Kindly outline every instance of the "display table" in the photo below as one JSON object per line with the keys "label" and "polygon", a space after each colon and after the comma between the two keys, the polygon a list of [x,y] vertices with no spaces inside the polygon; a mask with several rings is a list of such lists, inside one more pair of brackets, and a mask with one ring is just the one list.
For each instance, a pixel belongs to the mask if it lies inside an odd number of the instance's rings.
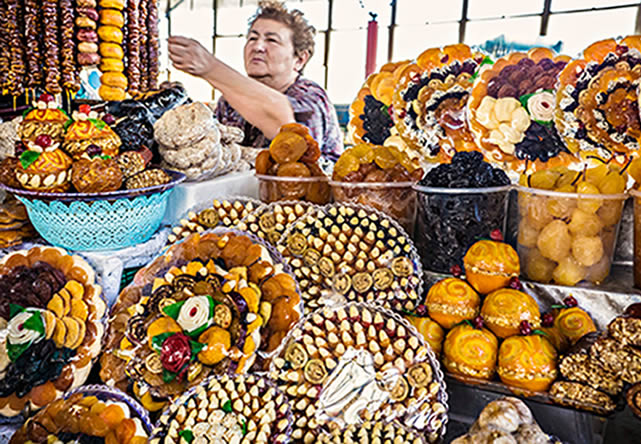
{"label": "display table", "polygon": [[195,206],[218,197],[228,199],[232,196],[245,196],[254,198],[258,198],[258,181],[255,177],[253,171],[247,171],[227,174],[223,177],[201,182],[185,182],[177,186],[170,197],[168,203],[163,224],[172,225],[184,215],[187,211]]}

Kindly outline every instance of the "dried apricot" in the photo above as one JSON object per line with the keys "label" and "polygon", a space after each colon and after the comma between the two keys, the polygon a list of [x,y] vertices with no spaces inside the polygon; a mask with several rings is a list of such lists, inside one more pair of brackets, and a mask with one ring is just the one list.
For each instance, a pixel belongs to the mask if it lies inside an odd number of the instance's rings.
{"label": "dried apricot", "polygon": [[309,131],[307,127],[299,123],[292,122],[284,125],[281,127],[279,133],[290,132],[303,136],[308,135]]}
{"label": "dried apricot", "polygon": [[46,383],[35,387],[31,390],[30,394],[32,402],[38,406],[43,406],[51,402],[56,398],[57,392],[52,382],[48,382]]}
{"label": "dried apricot", "polygon": [[280,132],[273,140],[270,145],[269,151],[273,159],[278,163],[285,164],[283,163],[297,162],[308,149],[307,143],[304,136],[291,132]]}
{"label": "dried apricot", "polygon": [[271,158],[270,153],[268,149],[264,149],[257,155],[255,163],[255,169],[257,174],[267,174],[268,170],[274,163]]}
{"label": "dried apricot", "polygon": [[298,321],[299,315],[295,308],[294,300],[288,296],[283,296],[276,299],[273,304],[272,315],[269,321],[269,329],[272,331],[287,331],[292,324]]}
{"label": "dried apricot", "polygon": [[246,257],[248,250],[252,245],[252,242],[250,238],[246,236],[235,236],[230,239],[223,249],[221,255],[225,261],[226,265],[231,268],[242,265]]}
{"label": "dried apricot", "polygon": [[89,427],[91,436],[104,437],[110,432],[110,428],[102,418],[98,415],[90,415],[86,421]]}
{"label": "dried apricot", "polygon": [[229,349],[231,345],[231,339],[230,334],[228,331],[217,326],[213,326],[208,329],[199,336],[198,341],[207,345],[198,355],[198,358],[202,364],[209,365],[214,365],[220,362],[227,357]]}
{"label": "dried apricot", "polygon": [[118,438],[121,443],[127,443],[134,437],[136,429],[136,425],[133,419],[127,418],[122,421],[117,430],[116,434]]}
{"label": "dried apricot", "polygon": [[125,419],[125,413],[121,407],[117,405],[113,404],[108,406],[100,413],[100,417],[108,427],[112,429],[118,427],[121,422]]}
{"label": "dried apricot", "polygon": [[149,339],[149,346],[152,347],[152,340],[155,336],[166,333],[175,333],[182,332],[182,328],[178,325],[176,321],[170,317],[164,316],[155,321],[149,326],[147,331],[147,335]]}
{"label": "dried apricot", "polygon": [[300,159],[300,162],[311,163],[316,162],[320,158],[321,152],[318,144],[311,135],[307,135],[304,137],[307,143],[308,147],[304,154]]}
{"label": "dried apricot", "polygon": [[352,172],[358,171],[360,164],[359,158],[349,152],[344,152],[340,157],[336,163],[334,169],[334,173],[341,178],[346,176]]}
{"label": "dried apricot", "polygon": [[296,162],[292,162],[288,163],[285,163],[279,166],[277,175],[280,177],[310,177],[311,173],[308,167],[302,163]]}
{"label": "dried apricot", "polygon": [[394,155],[388,147],[377,147],[374,151],[374,161],[380,168],[384,169],[388,169],[393,167],[399,162]]}

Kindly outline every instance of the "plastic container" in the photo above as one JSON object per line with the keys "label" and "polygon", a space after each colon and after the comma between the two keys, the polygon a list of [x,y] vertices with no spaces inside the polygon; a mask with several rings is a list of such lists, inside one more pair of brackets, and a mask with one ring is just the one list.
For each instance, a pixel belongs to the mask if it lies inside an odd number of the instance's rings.
{"label": "plastic container", "polygon": [[409,233],[413,232],[416,213],[416,192],[413,188],[414,182],[363,182],[355,183],[351,182],[329,181],[334,202],[360,204],[380,211],[395,219]]}
{"label": "plastic container", "polygon": [[185,179],[185,174],[167,170],[173,180],[166,184],[139,189],[90,194],[86,193],[45,193],[13,189],[3,186],[8,191],[14,194],[27,208],[29,218],[39,234],[51,244],[75,251],[86,251],[120,249],[147,241],[157,230],[164,216],[168,200],[173,188]]}
{"label": "plastic container", "polygon": [[322,205],[330,202],[330,190],[327,177],[322,176],[314,177],[282,177],[256,174],[259,184],[259,197],[261,201],[268,203],[279,201],[296,200],[309,202]]}
{"label": "plastic container", "polygon": [[521,265],[521,274],[529,280],[545,283],[551,282],[563,285],[573,286],[582,281],[588,281],[598,285],[604,281],[609,274],[615,248],[623,207],[628,194],[614,194],[610,195],[566,193],[517,186],[518,206],[518,225],[517,248]]}
{"label": "plastic container", "polygon": [[462,266],[463,255],[471,245],[481,238],[487,238],[495,228],[505,232],[507,217],[507,207],[511,185],[483,188],[438,188],[415,185],[414,188],[417,192],[418,207],[414,235],[415,242],[425,269],[436,272],[449,273],[453,265]]}
{"label": "plastic container", "polygon": [[634,246],[633,253],[634,275],[634,283],[636,288],[641,288],[641,191],[632,189],[630,192],[634,200]]}

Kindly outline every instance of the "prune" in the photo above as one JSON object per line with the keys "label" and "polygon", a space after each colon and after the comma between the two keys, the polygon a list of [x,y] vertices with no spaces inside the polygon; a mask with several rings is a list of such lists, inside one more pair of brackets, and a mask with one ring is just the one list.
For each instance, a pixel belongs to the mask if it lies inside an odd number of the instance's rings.
{"label": "prune", "polygon": [[387,108],[384,103],[379,101],[371,95],[367,95],[364,99],[364,111],[359,117],[363,122],[363,128],[366,132],[363,136],[364,141],[377,145],[382,145],[387,138],[391,135],[391,128],[395,125],[387,110]]}
{"label": "prune", "polygon": [[547,58],[543,58],[545,59],[541,59],[537,64],[539,66],[544,70],[549,70],[555,67],[555,64],[551,59]]}
{"label": "prune", "polygon": [[521,67],[530,67],[535,65],[536,63],[531,59],[526,57],[522,59],[517,62],[517,65]]}
{"label": "prune", "polygon": [[561,152],[567,152],[567,149],[553,126],[546,126],[533,121],[526,131],[524,139],[515,145],[515,154],[518,159],[538,160],[545,162],[551,158],[556,156]]}

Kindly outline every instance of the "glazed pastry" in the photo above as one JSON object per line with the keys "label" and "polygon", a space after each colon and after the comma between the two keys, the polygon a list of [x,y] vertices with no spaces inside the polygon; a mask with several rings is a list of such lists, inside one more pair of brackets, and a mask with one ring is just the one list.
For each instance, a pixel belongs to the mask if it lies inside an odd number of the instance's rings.
{"label": "glazed pastry", "polygon": [[109,86],[114,88],[127,89],[127,80],[125,76],[120,72],[105,72],[101,77],[101,81],[104,85]]}
{"label": "glazed pastry", "polygon": [[589,410],[601,414],[610,414],[617,406],[609,395],[582,384],[576,382],[558,381],[553,383],[549,392],[550,397],[558,404],[568,407]]}
{"label": "glazed pastry", "polygon": [[144,444],[148,442],[149,423],[147,417],[141,418],[138,413],[143,408],[132,399],[121,393],[96,390],[97,386],[81,389],[67,398],[54,401],[28,420],[13,436],[9,442],[10,444],[60,442],[64,442],[70,434],[80,442],[93,439],[103,439],[105,443],[124,444]]}
{"label": "glazed pastry", "polygon": [[520,272],[520,266],[518,254],[509,244],[490,240],[481,240],[472,245],[466,253],[463,259],[466,277],[469,283],[481,294],[487,294],[493,291],[507,286],[512,278],[518,277]]}
{"label": "glazed pastry", "polygon": [[366,421],[362,424],[356,425],[352,424],[342,428],[336,427],[327,434],[323,434],[318,437],[316,442],[320,444],[334,444],[351,443],[370,444],[384,442],[398,444],[424,444],[423,439],[417,433],[403,427],[397,423],[373,422]]}
{"label": "glazed pastry", "polygon": [[482,71],[476,79],[467,104],[468,108],[469,124],[477,145],[488,159],[518,172],[539,170],[561,165],[568,165],[578,161],[568,150],[558,134],[553,122],[555,103],[554,90],[558,75],[570,59],[565,56],[555,56],[553,52],[546,48],[534,48],[525,53],[512,53],[496,61],[491,67]]}
{"label": "glazed pastry", "polygon": [[528,336],[512,336],[504,340],[499,349],[497,365],[497,372],[502,382],[508,385],[533,391],[546,391],[557,376],[557,352],[549,341],[543,336],[537,334]]}
{"label": "glazed pastry", "polygon": [[622,316],[616,317],[608,326],[608,331],[611,336],[622,344],[641,347],[641,304],[633,304],[627,308],[625,314]]}
{"label": "glazed pastry", "polygon": [[303,216],[313,211],[314,207],[304,202],[277,202],[272,204],[260,206],[250,213],[242,220],[238,223],[238,229],[252,233],[262,239],[266,240],[275,247],[288,226]]}
{"label": "glazed pastry", "polygon": [[[99,46],[99,51],[101,56],[110,59],[115,59],[122,60],[124,57],[124,52],[122,46],[114,43],[102,42]],[[107,71],[118,71],[116,70],[104,70]]]}
{"label": "glazed pastry", "polygon": [[[181,219],[178,225],[174,226],[171,233],[168,237],[168,244],[172,244],[185,238],[196,232],[201,233],[208,229],[212,229],[218,226],[233,227],[238,226],[239,222],[251,213],[257,208],[258,203],[248,198],[239,198],[237,199],[225,200],[221,201],[217,199],[214,200],[212,206],[204,209],[198,212],[194,211],[189,211],[186,218]],[[238,228],[243,231],[247,231],[239,226]]]}
{"label": "glazed pastry", "polygon": [[411,323],[418,331],[429,345],[436,356],[439,356],[441,352],[445,335],[443,328],[439,324],[428,317],[410,316],[406,314],[405,319]]}
{"label": "glazed pastry", "polygon": [[326,299],[346,300],[359,302],[372,301],[388,307],[411,312],[419,305],[420,279],[421,274],[416,256],[410,239],[403,230],[384,214],[345,204],[335,204],[316,209],[293,224],[281,239],[277,247],[299,281],[306,311],[310,312],[326,304]]}
{"label": "glazed pastry", "polygon": [[[101,72],[122,72],[124,69],[124,64],[122,60],[118,58],[112,58],[104,57],[101,59],[99,59],[100,63],[100,67],[99,68]],[[111,93],[106,100],[117,100],[112,98],[123,94],[122,90],[117,88],[105,88],[104,92]]]}
{"label": "glazed pastry", "polygon": [[455,325],[466,319],[472,319],[478,315],[480,306],[480,298],[474,289],[463,280],[456,278],[446,278],[433,285],[428,292],[425,304],[430,317],[444,328],[449,329]]}
{"label": "glazed pastry", "polygon": [[415,150],[419,151],[425,158],[446,162],[458,151],[477,150],[465,116],[466,106],[475,74],[484,62],[484,55],[463,44],[456,44],[443,47],[428,49],[419,55],[415,63],[406,65],[397,76],[398,80],[394,88],[393,105],[394,120],[400,136]]}
{"label": "glazed pastry", "polygon": [[640,36],[629,36],[619,41],[611,39],[595,42],[583,51],[583,58],[571,61],[560,74],[559,79],[560,86],[556,94],[555,123],[560,130],[570,151],[580,154],[583,159],[595,156],[609,162],[619,155],[630,156],[638,154],[641,131],[641,124],[637,107],[638,98],[637,85],[641,76],[641,61],[638,56],[641,45]]}
{"label": "glazed pastry", "polygon": [[70,171],[72,164],[72,160],[59,148],[60,144],[56,142],[47,134],[41,134],[36,137],[34,142],[30,141],[26,141],[27,151],[21,154],[20,159],[20,163],[15,172],[17,180],[23,188],[30,190],[49,192],[64,192],[69,189],[71,176]]}
{"label": "glazed pastry", "polygon": [[591,357],[599,362],[607,369],[620,376],[623,381],[632,384],[641,382],[641,351],[631,346],[623,345],[614,339],[606,337],[601,337],[592,346],[590,350]]}
{"label": "glazed pastry", "polygon": [[489,329],[493,331],[499,338],[506,338],[518,334],[521,322],[528,321],[532,329],[536,329],[540,327],[540,313],[539,308],[535,300],[529,295],[523,292],[512,289],[500,289],[489,294],[484,301],[481,310],[481,315],[485,321]]}
{"label": "glazed pastry", "polygon": [[276,262],[265,246],[246,236],[229,231],[195,234],[169,249],[165,254],[139,272],[133,284],[122,292],[111,313],[119,320],[111,324],[106,347],[101,359],[101,378],[106,382],[133,393],[148,410],[159,411],[170,400],[210,376],[229,372],[244,373],[253,365],[259,351],[275,351],[289,328],[300,319],[300,298],[295,280]]}
{"label": "glazed pastry", "polygon": [[37,409],[53,401],[69,390],[82,385],[88,377],[93,361],[100,353],[106,305],[101,296],[101,287],[95,284],[95,273],[85,260],[77,256],[70,256],[62,249],[50,247],[33,247],[8,254],[0,262],[0,286],[3,290],[0,300],[0,314],[3,331],[0,352],[0,414],[9,417],[19,415],[24,408]]}
{"label": "glazed pastry", "polygon": [[29,110],[20,124],[18,130],[18,137],[27,145],[31,142],[35,142],[36,137],[40,135],[47,135],[51,137],[53,143],[62,143],[65,130],[64,125],[69,119],[65,112],[59,108],[53,97],[48,94],[43,94],[33,103],[33,107]]}
{"label": "glazed pastry", "polygon": [[279,387],[289,398],[296,420],[291,437],[294,442],[314,442],[327,417],[350,425],[362,421],[398,420],[409,427],[414,427],[430,442],[436,442],[442,433],[446,408],[443,403],[444,385],[437,376],[438,364],[428,346],[408,324],[385,309],[365,304],[350,303],[319,310],[299,323],[285,338],[284,345],[272,361],[270,370]]}
{"label": "glazed pastry", "polygon": [[392,103],[392,98],[397,78],[403,67],[407,65],[409,60],[395,63],[388,63],[382,66],[379,72],[370,75],[358,93],[356,98],[352,103],[349,109],[349,116],[348,133],[351,140],[354,144],[367,143],[378,145],[383,145],[386,139],[392,136],[394,125],[389,108]]}
{"label": "glazed pastry", "polygon": [[90,105],[82,105],[72,115],[74,121],[68,128],[63,146],[63,149],[76,160],[81,158],[86,152],[88,156],[105,155],[114,157],[118,154],[121,143],[120,139],[116,133],[106,124],[104,120],[98,120],[98,113],[91,110]]}
{"label": "glazed pastry", "polygon": [[115,159],[109,158],[94,157],[93,159],[89,159],[83,158],[73,163],[71,174],[71,180],[74,187],[79,193],[97,193],[114,191],[120,189],[123,179],[122,173]]}
{"label": "glazed pastry", "polygon": [[596,332],[596,327],[590,315],[581,308],[575,306],[561,309],[556,316],[554,323],[555,326],[561,334],[568,338],[569,342],[573,345],[585,335],[592,332]]}
{"label": "glazed pastry", "polygon": [[491,379],[495,373],[498,348],[498,341],[495,335],[489,330],[485,328],[476,328],[468,324],[460,324],[452,329],[447,335],[443,347],[443,364],[448,371],[454,374],[469,376],[482,379]]}
{"label": "glazed pastry", "polygon": [[194,442],[240,442],[284,444],[288,441],[288,432],[294,420],[291,414],[291,408],[285,395],[274,387],[268,379],[251,375],[225,376],[218,378],[212,378],[200,385],[193,391],[178,398],[170,407],[164,411],[154,429],[149,443],[154,444],[184,442],[186,436],[191,436]]}
{"label": "glazed pastry", "polygon": [[608,370],[597,360],[590,358],[590,348],[598,337],[596,334],[590,334],[582,339],[560,359],[559,366],[559,372],[565,379],[585,384],[595,389],[606,393],[613,396],[617,395],[622,391],[623,383],[620,376]]}

